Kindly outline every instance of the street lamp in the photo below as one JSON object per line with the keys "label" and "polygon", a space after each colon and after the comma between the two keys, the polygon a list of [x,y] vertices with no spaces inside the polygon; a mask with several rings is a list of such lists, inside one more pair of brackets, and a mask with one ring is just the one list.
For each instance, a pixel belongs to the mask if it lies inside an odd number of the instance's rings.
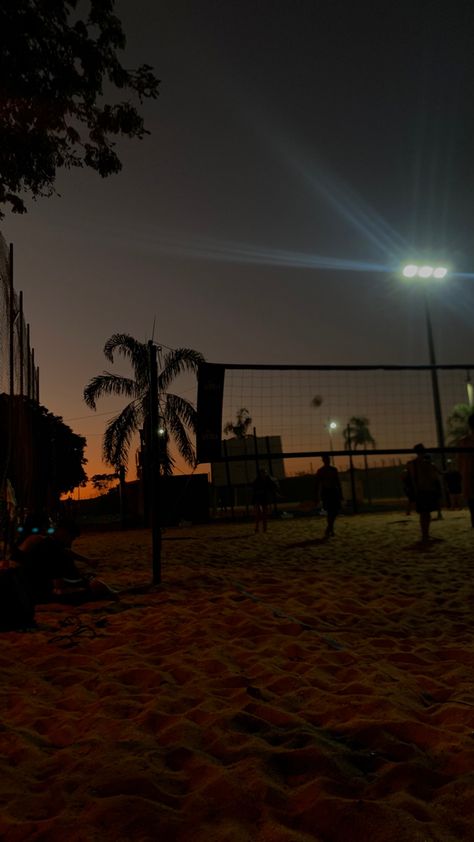
{"label": "street lamp", "polygon": [[328,419],[327,426],[328,431],[329,435],[330,451],[330,460],[333,464],[333,442],[332,437],[333,433],[337,428],[337,422],[333,420]]}
{"label": "street lamp", "polygon": [[[438,446],[441,452],[443,470],[445,467],[444,442],[444,436],[439,388],[436,366],[436,360],[432,328],[426,287],[423,283],[423,293],[428,344],[431,373],[432,387]],[[448,269],[444,266],[434,266],[426,264],[419,265],[413,264],[408,264],[404,266],[402,274],[406,278],[420,278],[424,280],[431,278],[442,280],[448,275]]]}

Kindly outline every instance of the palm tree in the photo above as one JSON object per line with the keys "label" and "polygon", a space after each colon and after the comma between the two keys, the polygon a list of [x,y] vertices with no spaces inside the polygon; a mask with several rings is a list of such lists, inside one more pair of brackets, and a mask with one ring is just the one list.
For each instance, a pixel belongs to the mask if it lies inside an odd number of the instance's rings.
{"label": "palm tree", "polygon": [[359,417],[353,416],[349,421],[344,431],[344,436],[346,447],[350,449],[351,448],[355,450],[358,446],[365,446],[369,443],[374,448],[376,447],[376,443],[370,432],[370,420],[366,417]]}
{"label": "palm tree", "polygon": [[[346,448],[355,450],[359,446],[367,450],[367,445],[371,445],[374,450],[376,443],[369,429],[370,421],[367,417],[361,416],[362,417],[352,416],[344,430],[344,438]],[[364,466],[367,483],[367,487],[369,503],[371,503],[371,496],[369,482],[368,465],[366,453],[364,453]]]}
{"label": "palm tree", "polygon": [[[101,374],[93,377],[84,390],[84,400],[89,407],[95,410],[97,399],[107,395],[119,395],[131,399],[120,413],[107,424],[103,440],[103,455],[105,462],[113,467],[124,480],[131,441],[135,433],[146,427],[149,416],[150,393],[149,344],[140,342],[128,334],[114,334],[105,342],[104,355],[113,364],[115,352],[126,358],[132,366],[134,377],[127,377],[105,371]],[[162,432],[160,439],[160,462],[162,474],[170,476],[175,463],[168,447],[173,440],[177,450],[186,463],[195,467],[195,453],[189,434],[195,432],[197,415],[195,408],[188,400],[167,391],[172,381],[180,374],[186,371],[196,372],[199,364],[205,360],[202,354],[186,347],[165,352],[158,377],[159,409],[159,421]]]}
{"label": "palm tree", "polygon": [[226,423],[223,429],[225,434],[231,434],[236,438],[242,439],[247,437],[248,433],[248,430],[252,423],[252,419],[249,414],[248,409],[243,407],[236,412],[236,421],[234,422],[230,421]]}

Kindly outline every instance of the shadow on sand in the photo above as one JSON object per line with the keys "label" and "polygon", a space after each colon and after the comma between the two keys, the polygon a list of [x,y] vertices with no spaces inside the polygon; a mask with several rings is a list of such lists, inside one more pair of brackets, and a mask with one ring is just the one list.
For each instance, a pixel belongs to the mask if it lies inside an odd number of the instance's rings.
{"label": "shadow on sand", "polygon": [[441,538],[430,537],[428,541],[424,541],[420,540],[413,543],[404,547],[404,551],[409,551],[428,552],[437,544],[444,543],[445,539]]}
{"label": "shadow on sand", "polygon": [[285,547],[290,548],[302,548],[316,546],[328,543],[331,539],[327,537],[323,536],[322,537],[291,543],[285,545]]}

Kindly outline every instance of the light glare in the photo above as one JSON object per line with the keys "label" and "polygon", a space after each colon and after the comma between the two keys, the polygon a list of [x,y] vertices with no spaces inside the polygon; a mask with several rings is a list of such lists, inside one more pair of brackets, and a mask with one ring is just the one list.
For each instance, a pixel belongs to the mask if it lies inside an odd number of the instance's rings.
{"label": "light glare", "polygon": [[445,278],[448,273],[448,268],[441,266],[434,267],[426,264],[420,266],[413,264],[408,264],[403,267],[402,273],[404,277],[409,278],[419,277],[422,278],[428,278],[432,277],[438,279]]}

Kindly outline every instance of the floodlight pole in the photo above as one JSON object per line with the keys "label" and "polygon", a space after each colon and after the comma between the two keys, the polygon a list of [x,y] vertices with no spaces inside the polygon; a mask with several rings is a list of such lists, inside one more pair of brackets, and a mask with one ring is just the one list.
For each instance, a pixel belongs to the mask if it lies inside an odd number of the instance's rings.
{"label": "floodlight pole", "polygon": [[149,370],[149,497],[152,539],[152,584],[161,584],[161,534],[160,479],[160,461],[158,427],[159,422],[158,401],[158,372],[156,346],[153,341],[149,339],[148,346]]}
{"label": "floodlight pole", "polygon": [[443,471],[446,470],[446,459],[444,449],[445,445],[444,436],[441,405],[435,353],[433,334],[426,288],[423,289],[424,295],[425,316],[427,332],[429,356],[431,371],[432,388],[438,446],[441,452],[441,459]]}

